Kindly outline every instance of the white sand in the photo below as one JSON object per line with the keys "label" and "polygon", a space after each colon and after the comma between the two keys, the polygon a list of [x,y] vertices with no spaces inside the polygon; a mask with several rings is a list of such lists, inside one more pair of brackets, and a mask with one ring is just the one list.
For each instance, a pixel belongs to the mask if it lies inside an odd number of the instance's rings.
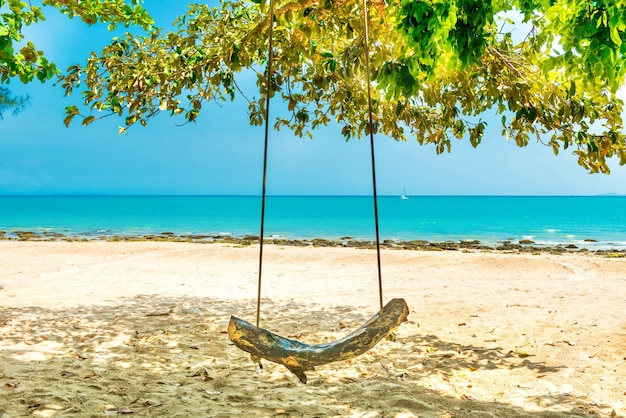
{"label": "white sand", "polygon": [[[57,243],[0,241],[0,417],[37,416],[95,416],[133,412],[138,416],[172,417],[251,416],[450,417],[547,417],[624,416],[626,412],[626,259],[578,255],[532,255],[491,253],[383,251],[384,298],[404,297],[411,308],[410,320],[399,328],[396,342],[384,341],[370,352],[354,360],[326,365],[308,373],[309,385],[303,385],[282,366],[266,362],[264,371],[256,374],[247,354],[231,345],[225,333],[230,314],[255,322],[258,248],[207,244],[124,242]],[[312,343],[338,339],[379,309],[375,252],[369,250],[265,246],[262,326],[278,333]]]}

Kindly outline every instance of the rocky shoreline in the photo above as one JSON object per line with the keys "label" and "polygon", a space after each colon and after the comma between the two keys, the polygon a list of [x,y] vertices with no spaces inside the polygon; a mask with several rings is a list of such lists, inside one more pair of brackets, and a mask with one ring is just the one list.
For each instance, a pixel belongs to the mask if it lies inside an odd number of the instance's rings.
{"label": "rocky shoreline", "polygon": [[[381,248],[387,249],[423,251],[475,251],[540,254],[545,253],[556,254],[573,253],[592,254],[610,257],[626,257],[626,249],[596,249],[582,248],[572,244],[560,244],[551,246],[537,245],[532,239],[499,241],[494,245],[487,245],[477,240],[467,241],[461,240],[455,241],[432,242],[424,240],[411,240],[407,241],[386,239],[381,244]],[[251,235],[238,237],[227,235],[179,235],[172,232],[163,232],[159,234],[133,235],[113,235],[99,234],[75,236],[54,232],[15,231],[9,232],[0,230],[0,241],[75,242],[97,241],[118,242],[173,242],[230,244],[244,246],[258,243],[260,237]],[[364,240],[347,237],[336,239],[315,238],[311,239],[290,239],[271,237],[266,237],[263,243],[285,246],[308,247],[341,247],[365,249],[375,249],[375,242],[371,240]],[[594,239],[587,239],[587,243],[596,243]]]}

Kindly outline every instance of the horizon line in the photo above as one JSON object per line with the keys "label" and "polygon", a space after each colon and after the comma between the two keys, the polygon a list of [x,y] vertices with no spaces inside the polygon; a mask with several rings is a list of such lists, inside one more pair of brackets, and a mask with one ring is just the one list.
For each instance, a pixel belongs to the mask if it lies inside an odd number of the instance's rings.
{"label": "horizon line", "polygon": [[[128,193],[7,193],[9,194],[0,193],[0,197],[260,197],[263,195],[259,194],[178,194],[174,193],[158,194]],[[609,193],[589,194],[487,194],[408,194],[405,196],[414,198],[427,197],[624,197],[626,194],[610,192]],[[370,194],[269,194],[265,197],[374,197]],[[378,194],[378,197],[401,197],[397,194]]]}

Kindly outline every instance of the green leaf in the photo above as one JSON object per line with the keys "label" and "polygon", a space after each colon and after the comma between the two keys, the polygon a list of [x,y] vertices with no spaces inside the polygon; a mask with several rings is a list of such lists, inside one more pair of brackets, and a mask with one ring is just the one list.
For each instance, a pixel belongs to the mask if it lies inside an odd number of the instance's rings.
{"label": "green leaf", "polygon": [[610,36],[612,41],[618,46],[620,46],[622,43],[618,30],[616,27],[612,27],[610,30]]}
{"label": "green leaf", "polygon": [[65,108],[65,112],[66,116],[64,120],[64,122],[65,126],[69,128],[69,124],[70,125],[72,120],[75,116],[79,114],[79,109],[75,106],[69,106]]}

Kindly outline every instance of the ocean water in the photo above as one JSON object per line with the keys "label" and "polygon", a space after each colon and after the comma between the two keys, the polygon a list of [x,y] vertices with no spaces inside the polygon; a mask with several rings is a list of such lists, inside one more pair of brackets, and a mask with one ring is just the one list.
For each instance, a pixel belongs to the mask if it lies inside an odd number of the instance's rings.
{"label": "ocean water", "polygon": [[[626,196],[567,197],[415,196],[403,201],[396,196],[379,197],[380,239],[443,241],[478,240],[488,245],[507,240],[530,239],[541,245],[574,244],[580,247],[600,249],[607,248],[626,249]],[[95,236],[113,234],[138,235],[168,232],[179,234],[231,235],[235,236],[258,235],[260,227],[261,198],[253,196],[0,196],[0,229],[10,236],[14,231],[57,232],[72,236]],[[265,235],[289,238],[322,238],[333,239],[348,236],[358,239],[374,239],[375,233],[372,198],[363,196],[319,197],[269,196],[266,203]]]}

